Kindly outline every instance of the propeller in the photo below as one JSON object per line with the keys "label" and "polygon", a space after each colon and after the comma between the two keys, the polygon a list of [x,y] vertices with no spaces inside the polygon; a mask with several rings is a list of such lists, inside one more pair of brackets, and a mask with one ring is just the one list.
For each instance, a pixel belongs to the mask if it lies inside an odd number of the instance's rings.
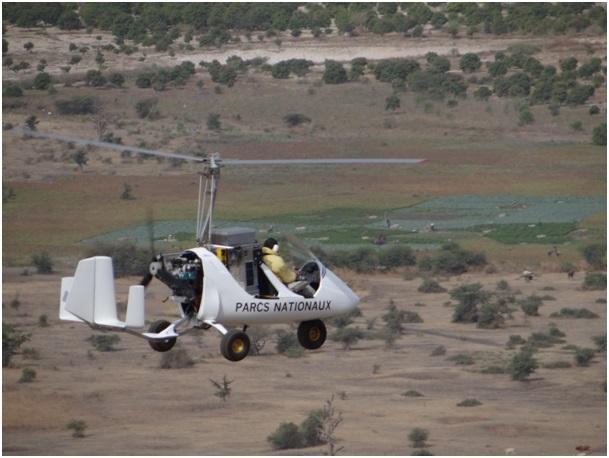
{"label": "propeller", "polygon": [[76,144],[84,146],[91,146],[119,151],[128,151],[140,154],[211,164],[220,165],[240,165],[244,166],[261,165],[267,166],[272,165],[332,165],[355,164],[420,164],[426,162],[426,159],[388,158],[346,158],[334,159],[330,158],[310,159],[222,159],[216,154],[211,157],[202,157],[178,153],[172,153],[112,143],[69,136],[57,133],[45,132],[19,128],[14,128],[9,131],[31,137],[55,140],[71,144]]}

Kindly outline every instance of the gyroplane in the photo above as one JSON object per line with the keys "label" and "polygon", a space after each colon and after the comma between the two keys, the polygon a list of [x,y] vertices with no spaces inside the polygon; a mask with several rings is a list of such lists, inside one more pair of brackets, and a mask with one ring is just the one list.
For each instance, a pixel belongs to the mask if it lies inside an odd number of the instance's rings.
{"label": "gyroplane", "polygon": [[[83,323],[97,330],[122,331],[146,339],[153,350],[163,352],[170,350],[181,336],[193,331],[213,328],[222,335],[220,346],[221,354],[230,361],[240,361],[248,355],[250,346],[247,327],[256,324],[298,323],[297,335],[299,343],[306,349],[319,349],[326,340],[326,328],[323,320],[352,311],[359,302],[358,296],[334,273],[313,256],[298,267],[299,284],[305,282],[312,295],[290,289],[262,260],[262,247],[257,238],[257,230],[245,227],[213,228],[213,218],[221,168],[225,166],[319,165],[372,164],[421,164],[425,159],[342,158],[338,159],[222,159],[218,153],[201,157],[160,151],[23,129],[13,129],[13,133],[20,133],[28,137],[56,140],[68,143],[189,161],[200,164],[196,229],[197,246],[178,253],[164,253],[156,255],[149,265],[149,270],[140,283],[129,287],[127,308],[124,321],[118,318],[112,259],[102,255],[80,260],[72,277],[63,277],[61,284],[59,314],[61,320]],[[154,277],[171,289],[171,300],[176,303],[179,317],[173,322],[162,320],[154,321],[145,331],[145,289]]]}

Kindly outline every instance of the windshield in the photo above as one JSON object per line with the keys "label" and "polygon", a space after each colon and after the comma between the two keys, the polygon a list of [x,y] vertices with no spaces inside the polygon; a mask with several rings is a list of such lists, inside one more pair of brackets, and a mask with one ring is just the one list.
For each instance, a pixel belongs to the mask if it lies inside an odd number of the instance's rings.
{"label": "windshield", "polygon": [[304,243],[296,237],[292,235],[288,235],[280,238],[279,240],[279,253],[288,264],[300,269],[306,264],[312,261],[319,264],[322,271],[322,278],[325,271],[318,259]]}

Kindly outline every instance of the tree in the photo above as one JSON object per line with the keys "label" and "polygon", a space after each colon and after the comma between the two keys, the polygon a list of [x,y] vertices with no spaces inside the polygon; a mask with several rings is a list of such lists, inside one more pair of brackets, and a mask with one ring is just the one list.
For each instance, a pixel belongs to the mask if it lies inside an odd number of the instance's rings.
{"label": "tree", "polygon": [[325,69],[323,74],[322,79],[326,84],[341,84],[347,82],[348,80],[347,72],[341,63],[331,60],[325,60]]}
{"label": "tree", "polygon": [[33,87],[36,89],[40,90],[44,90],[48,89],[52,82],[51,77],[48,73],[44,72],[39,72],[34,79],[33,83]]}
{"label": "tree", "polygon": [[36,116],[35,115],[31,115],[25,120],[25,124],[27,128],[34,131],[36,130],[39,123]]}
{"label": "tree", "polygon": [[473,53],[466,53],[461,57],[459,65],[462,71],[466,73],[471,73],[476,71],[480,69],[481,63],[480,59],[478,55]]}
{"label": "tree", "polygon": [[221,129],[221,127],[220,114],[216,113],[209,113],[207,120],[207,128],[210,130],[215,130],[217,131]]}
{"label": "tree", "polygon": [[452,322],[477,322],[479,315],[479,306],[488,303],[490,297],[490,293],[482,290],[482,285],[479,283],[462,285],[450,291],[450,297],[458,302],[455,306]]}
{"label": "tree", "polygon": [[604,146],[608,143],[606,141],[607,131],[607,123],[600,123],[593,129],[592,140],[595,145]]}
{"label": "tree", "polygon": [[31,52],[31,51],[34,47],[34,44],[32,42],[28,41],[23,46],[26,51]]}
{"label": "tree", "polygon": [[487,101],[490,97],[492,95],[492,91],[487,87],[485,86],[481,86],[474,92],[474,96],[478,99],[483,101]]}
{"label": "tree", "polygon": [[394,93],[385,99],[385,110],[387,111],[389,110],[394,111],[400,108],[400,100],[398,96]]}
{"label": "tree", "polygon": [[72,154],[72,159],[76,164],[78,167],[80,171],[82,171],[84,166],[88,163],[88,158],[86,152],[82,150],[80,150]]}
{"label": "tree", "polygon": [[272,66],[271,71],[273,78],[280,79],[285,79],[289,78],[290,74],[290,66],[288,61],[281,61]]}
{"label": "tree", "polygon": [[559,61],[559,65],[561,69],[562,72],[566,72],[575,70],[577,68],[578,62],[576,58],[574,57],[568,57],[570,58],[560,59]]}
{"label": "tree", "polygon": [[214,395],[226,402],[231,393],[232,388],[230,386],[234,381],[229,380],[225,374],[222,381],[218,382],[211,379],[209,380],[216,389]]}
{"label": "tree", "polygon": [[63,30],[76,30],[81,28],[81,24],[80,19],[78,15],[75,11],[71,10],[67,10],[62,13],[57,22],[58,27]]}
{"label": "tree", "polygon": [[413,448],[421,448],[425,447],[425,444],[429,437],[429,434],[427,430],[418,427],[412,429],[407,438],[411,441]]}
{"label": "tree", "polygon": [[527,109],[523,110],[521,110],[519,114],[519,126],[523,126],[531,124],[535,121],[535,119],[531,111]]}
{"label": "tree", "polygon": [[513,380],[523,381],[539,367],[536,359],[533,356],[532,350],[528,348],[522,348],[520,352],[513,356],[509,369]]}
{"label": "tree", "polygon": [[7,323],[2,323],[2,367],[8,367],[11,361],[11,359],[19,350],[22,344],[29,340],[30,336],[31,335],[18,332],[13,326]]}

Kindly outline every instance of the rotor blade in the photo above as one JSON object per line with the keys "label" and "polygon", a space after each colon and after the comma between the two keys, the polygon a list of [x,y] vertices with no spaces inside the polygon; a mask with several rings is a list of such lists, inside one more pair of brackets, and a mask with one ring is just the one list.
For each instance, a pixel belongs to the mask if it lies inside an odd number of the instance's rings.
{"label": "rotor blade", "polygon": [[426,162],[427,159],[397,159],[386,158],[382,159],[372,158],[345,158],[343,159],[279,159],[255,160],[223,159],[219,162],[223,165],[305,165],[360,164],[420,164]]}
{"label": "rotor blade", "polygon": [[120,151],[127,151],[142,154],[177,159],[199,162],[207,162],[207,158],[159,151],[100,141],[84,139],[75,137],[66,136],[61,134],[35,131],[27,129],[14,128],[10,131],[17,133],[21,133],[31,137],[49,139],[86,146],[91,146]]}

